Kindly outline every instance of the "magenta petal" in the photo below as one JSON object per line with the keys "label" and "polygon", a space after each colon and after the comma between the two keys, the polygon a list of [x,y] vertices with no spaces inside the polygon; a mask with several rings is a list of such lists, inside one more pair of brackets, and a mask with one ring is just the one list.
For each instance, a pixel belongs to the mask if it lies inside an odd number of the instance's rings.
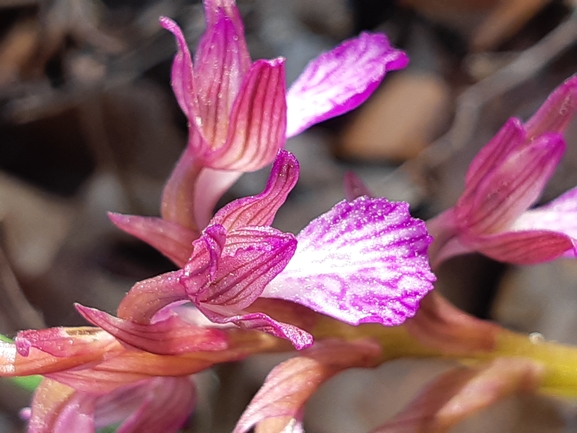
{"label": "magenta petal", "polygon": [[489,173],[485,177],[473,191],[466,190],[455,207],[456,220],[460,227],[468,232],[481,234],[492,233],[505,229],[527,209],[531,204],[535,202],[558,164],[565,150],[565,144],[562,137],[558,134],[546,134],[537,138],[529,144],[509,154],[506,159]]}
{"label": "magenta petal", "polygon": [[576,246],[575,240],[568,236],[554,231],[540,230],[506,232],[488,236],[462,238],[463,243],[472,245],[474,249],[498,261],[522,265],[535,264],[552,260],[558,258],[568,251],[575,250]]}
{"label": "magenta petal", "polygon": [[408,58],[403,52],[391,47],[386,35],[380,34],[363,33],[358,37],[346,41],[331,51],[324,53],[310,63],[287,92],[287,137],[294,136],[314,124],[349,111],[364,102],[376,88],[388,71],[403,68],[408,64]]}
{"label": "magenta petal", "polygon": [[207,228],[203,233],[201,237],[193,242],[193,251],[189,260],[182,270],[171,272],[136,283],[123,299],[118,308],[118,316],[119,318],[146,325],[158,311],[166,306],[179,301],[188,300],[190,295],[194,295],[205,288],[216,276],[218,265],[226,237],[226,232],[222,226],[214,225]]}
{"label": "magenta petal", "polygon": [[[238,309],[242,309],[253,303],[260,295],[266,286],[286,265],[293,255],[296,248],[296,240],[294,235],[268,227],[249,227],[228,233],[225,247],[222,253],[214,280],[200,291],[196,293],[188,291],[194,303],[199,305],[199,303],[231,306]],[[188,285],[187,276],[182,281]]]}
{"label": "magenta petal", "polygon": [[145,325],[119,319],[99,310],[77,304],[76,307],[85,319],[108,332],[121,341],[132,346],[145,351],[162,355],[175,355],[197,351],[212,351],[225,350],[227,346],[227,339],[224,333],[216,329],[195,326],[181,320],[178,316],[174,315],[164,320]]}
{"label": "magenta petal", "polygon": [[278,210],[298,180],[299,170],[299,165],[294,155],[284,150],[280,150],[273,166],[266,186],[262,193],[252,197],[241,198],[230,203],[219,210],[212,219],[210,223],[223,225],[228,231],[243,227],[252,226],[270,226]]}
{"label": "magenta petal", "polygon": [[212,15],[215,19],[213,23],[207,7],[208,26],[199,43],[195,56],[195,76],[199,107],[198,114],[202,120],[201,130],[205,139],[213,149],[223,145],[227,137],[228,118],[236,98],[241,88],[241,84],[250,64],[250,59],[244,41],[244,35],[238,32],[238,28],[226,13],[224,9],[217,8]]}
{"label": "magenta petal", "polygon": [[512,152],[516,148],[522,146],[526,138],[525,130],[520,120],[516,118],[510,118],[497,133],[477,154],[471,163],[467,171],[465,181],[466,186],[464,195],[473,193],[478,186],[479,182],[486,176]]}
{"label": "magenta petal", "polygon": [[313,344],[313,337],[307,332],[293,325],[277,321],[263,313],[247,313],[231,307],[209,304],[198,304],[199,310],[210,320],[215,323],[223,324],[232,323],[244,329],[251,330],[258,330],[272,335],[276,337],[289,340],[298,351]]}
{"label": "magenta petal", "polygon": [[267,287],[262,296],[292,301],[351,324],[375,322],[387,325],[397,325],[415,314],[420,299],[433,288],[434,275],[430,271],[427,255],[427,248],[431,241],[423,222],[411,217],[406,203],[390,202],[383,198],[372,199],[362,197],[350,202],[342,201],[328,212],[310,223],[297,237],[298,246],[294,256],[285,269]]}
{"label": "magenta petal", "polygon": [[192,242],[199,237],[199,234],[178,224],[160,218],[146,217],[113,213],[108,213],[109,219],[118,227],[122,230],[136,237],[154,247],[180,267],[184,266],[192,251]]}
{"label": "magenta petal", "polygon": [[189,121],[194,122],[200,126],[202,124],[199,117],[199,112],[198,103],[194,80],[194,73],[191,55],[181,30],[175,22],[166,17],[161,17],[160,22],[161,26],[172,33],[175,37],[178,45],[178,50],[173,62],[171,81],[174,93],[179,104]]}
{"label": "magenta petal", "polygon": [[143,401],[138,409],[127,419],[121,425],[115,432],[119,433],[132,433],[153,432],[174,433],[178,432],[194,408],[196,401],[196,394],[194,386],[189,377],[161,377],[150,380],[146,385],[147,392]]}
{"label": "magenta petal", "polygon": [[225,228],[219,225],[210,225],[203,233],[201,237],[193,245],[193,253],[180,274],[180,281],[189,296],[195,296],[213,282],[216,277],[222,253],[225,246],[227,234]]}
{"label": "magenta petal", "polygon": [[164,274],[136,283],[122,300],[118,308],[117,314],[120,318],[142,324],[148,324],[154,315],[161,309],[166,306],[175,302],[188,299],[184,286],[181,282],[182,270],[177,271]]}
{"label": "magenta petal", "polygon": [[226,143],[215,151],[205,163],[212,168],[219,169],[250,171],[259,169],[270,163],[285,142],[286,122],[285,77],[284,59],[278,59],[270,61],[260,60],[255,62],[244,78],[241,89],[231,111]]}
{"label": "magenta petal", "polygon": [[525,212],[521,216],[513,225],[511,229],[520,231],[523,230],[551,230],[553,227],[556,232],[562,233],[577,240],[577,188],[573,188],[560,196],[546,205]]}
{"label": "magenta petal", "polygon": [[544,133],[550,133],[555,132],[562,133],[569,123],[577,108],[577,76],[573,76],[553,91],[537,112],[524,124],[527,131],[527,136],[531,138]]}

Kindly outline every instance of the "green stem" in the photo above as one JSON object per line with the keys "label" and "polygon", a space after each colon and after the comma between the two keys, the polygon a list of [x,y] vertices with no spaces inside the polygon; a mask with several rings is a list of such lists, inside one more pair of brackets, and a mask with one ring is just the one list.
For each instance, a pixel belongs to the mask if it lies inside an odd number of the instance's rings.
{"label": "green stem", "polygon": [[541,383],[540,390],[546,393],[561,396],[577,397],[577,347],[546,341],[540,336],[520,334],[500,328],[496,335],[492,350],[449,353],[440,349],[428,346],[419,341],[403,326],[391,327],[369,324],[357,326],[351,326],[324,316],[317,324],[313,332],[315,339],[332,338],[341,338],[349,340],[368,337],[376,339],[382,347],[381,363],[394,359],[405,357],[427,357],[451,359],[455,359],[465,363],[489,361],[501,357],[523,357],[539,363],[544,367],[544,375]]}

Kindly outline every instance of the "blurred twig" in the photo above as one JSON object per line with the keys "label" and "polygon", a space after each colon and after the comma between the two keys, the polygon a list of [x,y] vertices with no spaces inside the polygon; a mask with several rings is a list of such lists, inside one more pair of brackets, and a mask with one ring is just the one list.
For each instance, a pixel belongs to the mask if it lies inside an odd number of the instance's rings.
{"label": "blurred twig", "polygon": [[515,88],[531,78],[566,50],[575,44],[577,40],[577,8],[570,16],[536,44],[520,53],[518,57],[509,64],[488,77],[468,88],[458,97],[456,106],[455,117],[451,127],[446,133],[421,152],[415,159],[408,161],[401,166],[391,176],[402,176],[405,171],[427,174],[444,163],[457,151],[470,142],[479,120],[480,114],[485,105],[496,97]]}
{"label": "blurred twig", "polygon": [[19,329],[38,328],[42,328],[46,327],[41,314],[32,307],[24,295],[7,259],[2,248],[0,248],[0,298],[2,301],[0,304],[0,317],[3,326],[2,333],[12,333]]}
{"label": "blurred twig", "polygon": [[460,95],[457,101],[456,115],[450,130],[422,152],[418,159],[425,159],[428,164],[437,165],[445,161],[450,155],[470,141],[482,109],[487,102],[527,81],[577,41],[577,12],[574,11],[568,19],[560,24],[538,43],[522,52],[514,61],[483,80],[470,87]]}

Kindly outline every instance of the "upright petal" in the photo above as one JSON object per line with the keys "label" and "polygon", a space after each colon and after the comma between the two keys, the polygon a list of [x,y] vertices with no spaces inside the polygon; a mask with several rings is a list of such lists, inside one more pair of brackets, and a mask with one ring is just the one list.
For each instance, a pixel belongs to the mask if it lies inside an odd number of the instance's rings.
{"label": "upright petal", "polygon": [[385,325],[397,325],[415,314],[420,300],[433,287],[434,275],[430,272],[427,256],[427,248],[431,241],[424,223],[410,216],[407,204],[390,202],[383,198],[373,199],[362,197],[350,202],[342,201],[330,211],[313,221],[297,236],[298,246],[294,256],[285,269],[267,287],[262,296],[292,301],[351,324],[375,322]]}
{"label": "upright petal", "polygon": [[205,159],[205,165],[218,169],[250,171],[259,169],[272,162],[279,149],[284,146],[286,129],[286,110],[284,58],[269,61],[261,60],[255,62],[244,78],[240,91],[231,110],[226,141]]}
{"label": "upright petal", "polygon": [[202,132],[204,138],[214,150],[224,144],[227,136],[228,117],[231,112],[233,104],[241,88],[241,84],[250,64],[250,59],[246,46],[240,20],[235,21],[227,14],[227,10],[222,8],[217,1],[206,4],[207,18],[207,28],[200,41],[195,56],[195,76],[199,107],[199,115],[202,120],[202,124],[199,128]]}
{"label": "upright petal", "polygon": [[[238,51],[240,58],[241,70],[245,72],[247,71],[250,65],[250,58],[244,35],[244,26],[238,9],[236,5],[236,0],[203,0],[207,27],[208,29],[216,25],[218,20],[222,14],[228,18],[234,28],[234,35],[237,37],[233,40],[237,45],[236,51]],[[196,54],[200,57],[202,53]]]}
{"label": "upright petal", "polygon": [[200,118],[197,95],[194,80],[194,73],[191,55],[182,32],[178,25],[173,21],[166,17],[161,17],[160,22],[161,26],[172,33],[176,39],[178,50],[173,62],[171,76],[171,84],[177,100],[184,113],[191,123],[198,126],[202,126],[202,122]]}
{"label": "upright petal", "polygon": [[558,134],[546,134],[537,138],[529,144],[511,153],[484,178],[473,191],[466,191],[455,207],[456,220],[460,227],[470,233],[485,234],[495,233],[506,228],[526,210],[531,204],[535,202],[558,164],[565,150],[565,144],[562,137]]}
{"label": "upright petal", "polygon": [[569,123],[577,108],[577,76],[573,76],[568,79],[551,94],[538,110],[525,124],[528,138],[532,138],[544,133],[550,133],[555,132],[562,133]]}
{"label": "upright petal", "polygon": [[376,88],[388,71],[403,68],[408,64],[408,58],[405,53],[392,47],[384,34],[362,33],[359,37],[345,41],[333,50],[321,55],[310,63],[289,89],[287,95],[287,138],[296,135],[312,125],[351,110],[366,100]]}
{"label": "upright petal", "polygon": [[299,164],[295,156],[284,150],[280,150],[273,166],[266,186],[262,193],[255,196],[238,199],[226,205],[217,212],[211,221],[214,224],[220,224],[228,230],[234,230],[242,227],[255,226],[270,226],[278,210],[284,203],[289,193],[297,182],[299,173]]}
{"label": "upright petal", "polygon": [[474,194],[481,180],[490,174],[513,150],[522,146],[526,138],[525,130],[520,120],[516,118],[510,118],[497,133],[477,154],[469,166],[465,179],[465,189],[464,196]]}

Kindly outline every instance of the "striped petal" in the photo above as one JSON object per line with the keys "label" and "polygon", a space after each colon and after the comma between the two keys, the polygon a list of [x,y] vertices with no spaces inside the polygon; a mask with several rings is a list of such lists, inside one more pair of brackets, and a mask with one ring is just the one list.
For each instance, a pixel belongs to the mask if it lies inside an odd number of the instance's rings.
{"label": "striped petal", "polygon": [[[236,230],[229,233],[213,280],[199,291],[192,290],[187,287],[189,295],[195,304],[207,304],[229,306],[239,309],[245,308],[254,302],[261,294],[265,287],[286,265],[294,254],[297,242],[294,235],[268,227],[248,227],[241,230]],[[183,284],[188,285],[188,275],[182,277]]]}
{"label": "striped petal", "polygon": [[226,141],[205,159],[205,165],[218,169],[250,171],[257,170],[272,162],[279,149],[284,147],[286,126],[285,71],[283,58],[270,61],[260,60],[255,62],[244,78],[240,91],[231,110]]}
{"label": "striped petal", "polygon": [[267,333],[276,337],[288,340],[298,350],[311,346],[313,343],[313,339],[312,335],[297,326],[275,320],[266,314],[258,312],[250,313],[226,306],[199,303],[198,308],[203,314],[214,323],[225,324],[232,323],[246,330],[256,330]]}
{"label": "striped petal", "polygon": [[266,187],[262,193],[252,197],[241,198],[230,203],[219,210],[211,220],[211,224],[220,224],[228,230],[234,230],[238,228],[252,226],[270,226],[278,210],[284,203],[289,193],[297,182],[299,173],[299,164],[295,156],[284,150],[280,150],[271,171]]}
{"label": "striped petal", "polygon": [[477,154],[470,164],[465,177],[465,191],[462,195],[469,195],[474,194],[481,180],[491,173],[491,171],[503,161],[513,150],[522,146],[526,138],[525,130],[520,120],[516,118],[510,118],[497,133]]}
{"label": "striped petal", "polygon": [[549,261],[560,257],[570,251],[576,251],[577,246],[574,239],[562,233],[551,230],[528,230],[524,231],[509,231],[487,236],[472,236],[462,235],[461,239],[464,244],[471,245],[473,249],[498,261],[522,265],[535,264]]}
{"label": "striped petal", "polygon": [[226,336],[223,332],[213,328],[195,326],[184,321],[173,315],[163,320],[144,325],[120,319],[99,310],[76,304],[76,308],[85,319],[108,332],[120,341],[142,350],[163,355],[176,355],[196,351],[208,351],[223,350],[227,348],[227,341]]}
{"label": "striped petal", "polygon": [[574,114],[577,109],[577,76],[573,76],[568,79],[560,86],[555,89],[541,106],[537,112],[525,123],[528,138],[532,138],[540,134],[556,132],[561,133],[565,130]]}
{"label": "striped petal", "polygon": [[388,71],[404,68],[409,61],[405,53],[392,47],[384,34],[363,33],[358,37],[346,41],[331,51],[324,53],[310,63],[289,89],[287,95],[287,137],[294,136],[314,124],[354,109],[368,98],[377,87]]}
{"label": "striped petal", "polygon": [[527,211],[516,221],[511,228],[513,230],[549,230],[554,228],[556,232],[562,233],[574,239],[577,239],[577,188],[573,188],[560,196],[546,205]]}
{"label": "striped petal", "polygon": [[201,126],[198,103],[194,79],[194,73],[191,55],[182,32],[178,25],[173,21],[166,17],[161,17],[160,22],[161,26],[175,35],[178,50],[173,62],[171,74],[171,84],[177,100],[186,117],[194,124]]}
{"label": "striped petal", "polygon": [[200,41],[195,56],[195,76],[199,110],[198,114],[203,121],[199,127],[205,139],[213,149],[221,146],[227,138],[228,117],[231,112],[234,102],[241,88],[241,84],[250,64],[250,58],[248,53],[240,20],[236,21],[226,14],[230,11],[214,2],[206,5],[207,19],[207,28]]}
{"label": "striped petal", "polygon": [[374,322],[386,325],[397,325],[415,314],[420,300],[433,286],[434,277],[430,270],[427,257],[427,248],[431,241],[423,222],[411,217],[406,203],[390,202],[383,198],[373,199],[362,197],[350,202],[344,201],[336,205],[332,210],[313,221],[297,236],[298,246],[294,256],[285,269],[267,287],[262,296],[292,301],[351,324]]}
{"label": "striped petal", "polygon": [[482,180],[473,192],[464,194],[459,200],[455,208],[456,221],[462,229],[470,233],[485,234],[494,233],[507,228],[533,203],[537,200],[546,183],[556,168],[565,150],[565,144],[563,138],[558,134],[546,134],[537,138],[529,144],[511,153]]}

